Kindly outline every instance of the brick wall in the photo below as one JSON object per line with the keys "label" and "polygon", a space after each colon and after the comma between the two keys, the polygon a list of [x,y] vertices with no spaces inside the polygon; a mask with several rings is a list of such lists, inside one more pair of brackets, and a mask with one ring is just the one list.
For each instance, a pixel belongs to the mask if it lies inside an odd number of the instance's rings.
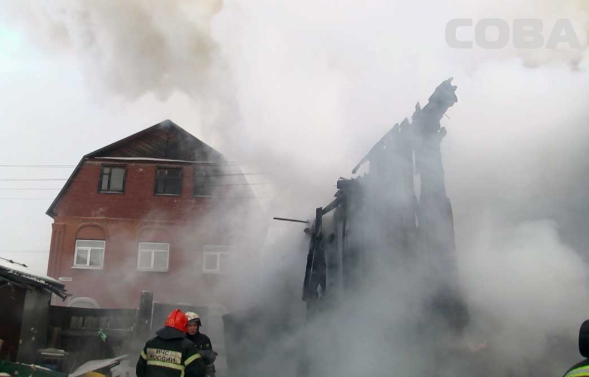
{"label": "brick wall", "polygon": [[[232,279],[225,275],[202,274],[203,245],[220,245],[233,244],[243,236],[250,218],[242,213],[243,208],[257,208],[251,199],[214,199],[193,197],[193,184],[194,165],[180,164],[126,163],[126,185],[124,193],[98,193],[98,184],[101,166],[100,161],[86,161],[56,208],[57,215],[54,219],[48,274],[56,278],[64,278],[67,290],[76,297],[89,297],[97,300],[101,307],[122,308],[138,308],[141,289],[153,291],[155,301],[174,303],[182,302],[200,305],[221,304],[229,308],[240,293]],[[167,272],[137,271],[138,245],[140,241],[170,243],[169,267]],[[73,269],[76,239],[97,239],[106,241],[103,269]],[[154,195],[155,171],[157,166],[183,167],[182,195],[178,197]],[[259,244],[253,243],[235,245],[240,265],[251,267],[257,265]]]}

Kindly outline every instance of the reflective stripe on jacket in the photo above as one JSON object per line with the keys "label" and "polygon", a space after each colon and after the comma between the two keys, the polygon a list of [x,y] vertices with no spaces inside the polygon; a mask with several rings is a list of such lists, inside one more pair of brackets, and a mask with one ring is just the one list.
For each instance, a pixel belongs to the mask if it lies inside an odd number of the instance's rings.
{"label": "reflective stripe on jacket", "polygon": [[589,377],[589,366],[583,366],[581,367],[580,367],[573,369],[566,374],[565,377],[578,377],[587,376]]}
{"label": "reflective stripe on jacket", "polygon": [[167,327],[157,332],[158,336],[148,341],[140,354],[136,369],[137,377],[200,377],[204,376],[204,365],[201,357],[193,343],[189,341],[185,338],[183,333],[173,328]]}
{"label": "reflective stripe on jacket", "polygon": [[576,364],[567,371],[563,377],[585,377],[585,376],[589,377],[589,359],[586,359]]}

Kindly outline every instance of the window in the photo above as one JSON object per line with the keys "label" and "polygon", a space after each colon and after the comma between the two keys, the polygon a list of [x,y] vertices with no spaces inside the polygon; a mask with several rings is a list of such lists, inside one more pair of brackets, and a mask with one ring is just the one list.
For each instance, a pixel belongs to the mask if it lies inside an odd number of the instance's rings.
{"label": "window", "polygon": [[221,172],[217,167],[211,166],[203,166],[201,167],[195,167],[194,182],[194,196],[198,196],[211,197],[218,186],[220,184]]}
{"label": "window", "polygon": [[124,192],[126,171],[125,167],[107,166],[102,166],[101,173],[99,183],[99,192]]}
{"label": "window", "polygon": [[158,271],[163,272],[168,271],[169,259],[169,244],[167,243],[139,242],[138,251],[138,258],[137,269],[141,271]]}
{"label": "window", "polygon": [[155,195],[173,195],[178,196],[181,194],[182,184],[182,168],[157,168],[156,172],[155,187]]}
{"label": "window", "polygon": [[76,240],[76,245],[73,268],[102,269],[103,265],[105,246],[105,241],[97,240]]}
{"label": "window", "polygon": [[240,197],[245,196],[244,191],[247,185],[245,178],[238,166],[226,165],[221,166],[217,165],[206,165],[195,167],[194,174],[194,197]]}
{"label": "window", "polygon": [[231,255],[232,254],[231,250],[229,246],[221,245],[207,245],[204,247],[203,260],[203,273],[212,273],[221,274],[228,273],[232,271]]}

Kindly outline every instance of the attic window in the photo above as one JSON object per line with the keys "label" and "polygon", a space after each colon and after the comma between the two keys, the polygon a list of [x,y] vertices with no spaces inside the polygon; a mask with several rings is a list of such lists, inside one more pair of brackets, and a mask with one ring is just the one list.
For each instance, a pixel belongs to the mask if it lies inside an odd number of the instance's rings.
{"label": "attic window", "polygon": [[121,166],[102,166],[100,178],[99,183],[99,192],[124,192],[125,186],[125,181],[126,171],[125,167]]}
{"label": "attic window", "polygon": [[222,173],[220,169],[216,167],[210,166],[204,166],[200,167],[195,167],[194,178],[194,196],[199,197],[212,197],[216,189],[219,189],[219,185],[222,177]]}
{"label": "attic window", "polygon": [[155,195],[172,195],[177,196],[181,195],[182,183],[182,168],[157,168],[156,174],[155,185]]}
{"label": "attic window", "polygon": [[194,197],[201,197],[234,198],[248,196],[245,192],[247,181],[238,166],[231,166],[205,165],[203,166],[196,166],[194,172]]}

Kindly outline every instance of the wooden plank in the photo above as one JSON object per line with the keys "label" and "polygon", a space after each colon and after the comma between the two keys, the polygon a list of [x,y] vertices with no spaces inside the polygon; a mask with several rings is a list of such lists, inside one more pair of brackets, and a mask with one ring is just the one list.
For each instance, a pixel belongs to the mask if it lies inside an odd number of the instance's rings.
{"label": "wooden plank", "polygon": [[140,304],[139,309],[137,313],[137,320],[135,328],[136,332],[135,334],[138,340],[143,340],[149,335],[151,326],[153,309],[153,293],[149,291],[142,291],[140,300]]}
{"label": "wooden plank", "polygon": [[324,215],[328,213],[334,209],[338,207],[341,202],[341,199],[339,198],[334,199],[329,205],[322,210],[322,215]]}

